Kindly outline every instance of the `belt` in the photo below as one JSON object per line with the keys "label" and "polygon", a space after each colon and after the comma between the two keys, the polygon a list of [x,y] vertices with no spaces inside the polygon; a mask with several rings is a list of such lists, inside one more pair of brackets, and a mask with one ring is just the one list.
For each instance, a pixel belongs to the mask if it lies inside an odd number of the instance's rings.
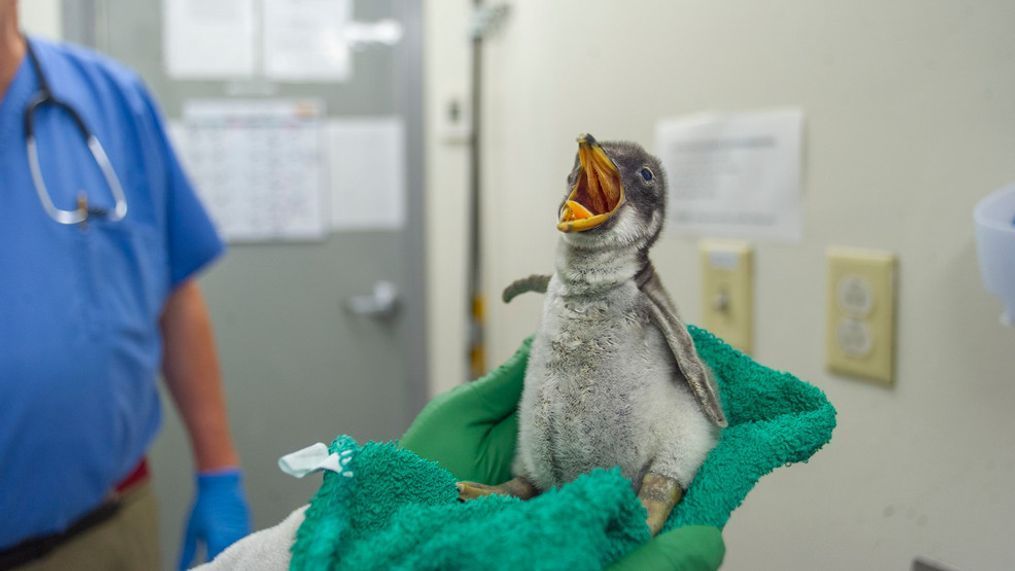
{"label": "belt", "polygon": [[0,551],[0,571],[6,571],[43,557],[79,535],[113,518],[121,509],[121,497],[125,493],[148,480],[149,472],[146,458],[142,458],[136,467],[114,488],[115,492],[99,506],[75,520],[65,531],[27,539],[9,548]]}

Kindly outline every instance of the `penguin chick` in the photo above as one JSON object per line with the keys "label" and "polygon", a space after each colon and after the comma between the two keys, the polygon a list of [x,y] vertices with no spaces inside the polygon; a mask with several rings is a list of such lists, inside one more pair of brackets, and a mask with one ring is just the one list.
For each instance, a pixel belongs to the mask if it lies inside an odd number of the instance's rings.
{"label": "penguin chick", "polygon": [[519,434],[512,480],[496,487],[462,481],[458,486],[462,501],[487,494],[507,494],[525,499],[572,480],[593,468],[618,466],[632,482],[648,513],[647,523],[653,535],[659,532],[726,424],[715,385],[675,307],[654,271],[647,254],[663,228],[667,182],[660,162],[634,142],[598,142],[590,135],[581,135],[575,164],[568,178],[568,192],[560,206],[557,227],[562,233],[553,277],[530,276],[507,287],[505,301],[524,291],[546,291],[542,320],[532,344],[519,411]]}

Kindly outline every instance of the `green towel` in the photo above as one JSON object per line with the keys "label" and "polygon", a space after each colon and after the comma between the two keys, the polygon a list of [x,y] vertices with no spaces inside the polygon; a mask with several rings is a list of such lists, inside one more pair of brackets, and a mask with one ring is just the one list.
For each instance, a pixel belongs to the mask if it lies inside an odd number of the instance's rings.
{"label": "green towel", "polygon": [[350,437],[340,437],[329,447],[332,452],[352,451],[352,459],[346,466],[352,477],[326,472],[323,485],[306,512],[292,551],[291,569],[519,569],[542,568],[565,569],[599,569],[649,539],[643,510],[629,482],[620,475],[619,469],[594,471],[563,487],[526,502],[507,497],[488,497],[464,504],[458,502],[454,476],[439,466],[391,443],[367,443],[360,448]]}
{"label": "green towel", "polygon": [[836,421],[836,412],[821,390],[786,372],[775,371],[760,364],[702,328],[688,325],[699,355],[707,362],[715,374],[729,426],[723,430],[720,440],[701,466],[683,500],[669,520],[665,529],[694,524],[712,525],[722,528],[735,508],[739,506],[760,478],[778,467],[806,460],[830,440]]}
{"label": "green towel", "polygon": [[[501,497],[482,498],[463,504],[458,502],[454,477],[445,468],[391,444],[368,443],[360,448],[350,437],[338,437],[329,449],[351,456],[348,476],[328,471],[308,510],[293,547],[292,569],[501,569],[516,568],[592,569],[604,567],[648,539],[643,510],[629,484],[617,470],[598,470],[527,502]],[[767,369],[704,330],[690,326],[699,353],[715,373],[729,425],[667,523],[666,530],[695,523],[722,527],[760,477],[780,466],[807,459],[830,439],[836,412],[820,390],[787,373]]]}

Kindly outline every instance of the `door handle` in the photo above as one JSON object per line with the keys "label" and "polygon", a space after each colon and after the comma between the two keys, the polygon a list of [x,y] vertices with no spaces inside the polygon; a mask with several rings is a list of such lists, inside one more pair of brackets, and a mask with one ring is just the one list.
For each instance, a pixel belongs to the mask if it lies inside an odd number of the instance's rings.
{"label": "door handle", "polygon": [[370,317],[377,319],[387,319],[392,317],[397,313],[400,302],[400,296],[396,285],[390,281],[382,280],[375,283],[372,293],[352,296],[347,299],[345,303],[346,310],[353,315],[359,316]]}

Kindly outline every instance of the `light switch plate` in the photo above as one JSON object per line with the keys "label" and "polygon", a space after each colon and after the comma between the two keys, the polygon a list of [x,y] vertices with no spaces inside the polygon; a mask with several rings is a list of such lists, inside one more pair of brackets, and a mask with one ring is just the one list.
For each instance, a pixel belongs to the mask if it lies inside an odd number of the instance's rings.
{"label": "light switch plate", "polygon": [[827,366],[831,372],[866,378],[887,384],[893,383],[895,347],[895,293],[896,255],[890,252],[839,247],[827,249],[826,342]]}
{"label": "light switch plate", "polygon": [[753,348],[753,249],[746,241],[704,240],[699,245],[702,273],[702,325],[731,345],[749,354]]}

